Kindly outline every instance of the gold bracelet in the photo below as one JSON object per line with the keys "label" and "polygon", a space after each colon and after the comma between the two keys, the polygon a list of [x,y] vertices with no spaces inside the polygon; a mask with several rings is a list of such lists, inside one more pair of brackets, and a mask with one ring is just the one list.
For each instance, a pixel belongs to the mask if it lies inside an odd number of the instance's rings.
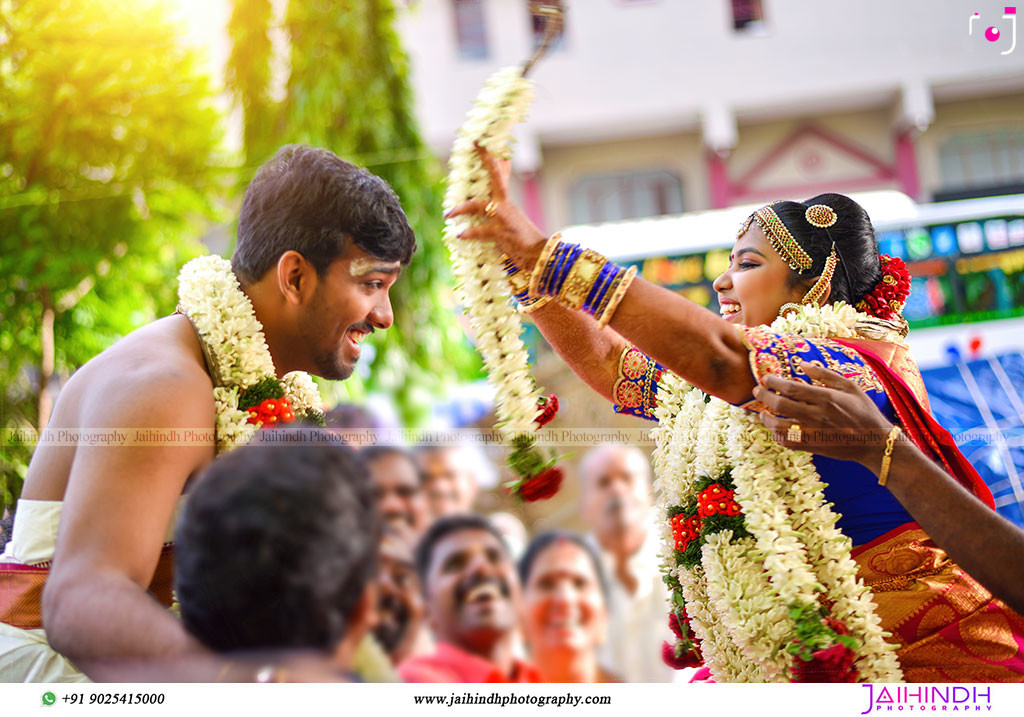
{"label": "gold bracelet", "polygon": [[609,323],[619,304],[623,299],[629,287],[633,281],[637,273],[637,267],[634,265],[629,267],[624,277],[616,288],[614,293],[608,302],[606,308],[597,316],[599,327],[603,328]]}
{"label": "gold bracelet", "polygon": [[573,310],[579,310],[583,305],[602,269],[607,261],[605,257],[598,253],[589,249],[584,249],[573,264],[558,296],[559,303]]}
{"label": "gold bracelet", "polygon": [[553,300],[553,297],[544,296],[536,299],[529,299],[528,302],[520,302],[518,308],[518,312],[522,314],[529,314],[543,307]]}
{"label": "gold bracelet", "polygon": [[880,486],[885,486],[888,479],[892,454],[897,439],[901,431],[899,426],[894,425],[890,431],[886,439],[886,443],[881,465],[878,482]]}
{"label": "gold bracelet", "polygon": [[539,287],[542,276],[547,268],[547,264],[551,256],[561,239],[561,233],[559,232],[550,237],[543,248],[539,257],[533,269],[529,285],[529,292],[531,296],[540,295]]}

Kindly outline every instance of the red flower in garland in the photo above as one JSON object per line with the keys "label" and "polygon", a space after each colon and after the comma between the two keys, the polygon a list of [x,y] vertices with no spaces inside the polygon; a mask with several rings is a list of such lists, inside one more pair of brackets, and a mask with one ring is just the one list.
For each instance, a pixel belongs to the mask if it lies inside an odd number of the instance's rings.
{"label": "red flower in garland", "polygon": [[669,627],[677,639],[682,639],[683,635],[677,614],[674,612],[669,612]]}
{"label": "red flower in garland", "polygon": [[685,649],[679,641],[674,644],[664,641],[662,647],[662,658],[664,663],[671,668],[678,670],[690,667],[695,667],[700,665],[704,662],[696,649]]}
{"label": "red flower in garland", "polygon": [[855,655],[852,649],[840,643],[835,643],[830,647],[815,651],[811,660],[806,662],[798,658],[794,660],[792,672],[794,682],[807,683],[854,683],[859,681],[859,672],[854,666]]}
{"label": "red flower in garland", "polygon": [[[854,683],[859,681],[859,672],[854,666],[855,654],[852,649],[836,641],[832,646],[814,652],[810,661],[803,661],[799,657],[794,660],[792,672],[794,682],[812,683]],[[831,617],[825,617],[824,624],[839,636],[845,636],[851,634],[844,623]]]}
{"label": "red flower in garland", "polygon": [[247,423],[261,427],[270,427],[280,424],[292,422],[296,419],[290,403],[286,398],[276,399],[267,398],[259,404],[248,409],[249,416]]}
{"label": "red flower in garland", "polygon": [[515,492],[523,501],[532,502],[547,499],[555,495],[558,491],[563,479],[563,471],[558,466],[553,466],[534,476],[525,479],[515,488]]}
{"label": "red flower in garland", "polygon": [[681,513],[677,513],[670,522],[674,543],[675,550],[684,551],[689,543],[700,536],[702,528],[701,516],[697,514],[688,517]]}
{"label": "red flower in garland", "polygon": [[911,285],[909,273],[903,260],[885,255],[880,255],[882,278],[871,292],[864,297],[862,301],[857,304],[856,308],[884,320],[890,320],[897,317],[905,304],[910,292]]}
{"label": "red flower in garland", "polygon": [[559,402],[556,395],[552,394],[546,397],[541,397],[538,401],[538,405],[543,411],[535,421],[538,428],[542,427],[551,421],[557,413],[559,408]]}
{"label": "red flower in garland", "polygon": [[698,514],[703,518],[715,515],[737,516],[742,513],[741,507],[735,500],[734,491],[727,489],[718,482],[710,485],[698,495]]}

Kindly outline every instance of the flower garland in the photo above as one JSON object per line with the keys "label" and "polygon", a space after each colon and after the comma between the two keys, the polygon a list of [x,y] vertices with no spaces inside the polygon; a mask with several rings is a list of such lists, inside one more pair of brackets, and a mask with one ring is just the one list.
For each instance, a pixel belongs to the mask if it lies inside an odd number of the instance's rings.
{"label": "flower garland", "polygon": [[[562,479],[561,469],[536,446],[536,430],[557,411],[557,400],[543,398],[530,373],[528,352],[520,338],[522,327],[519,315],[510,302],[511,288],[505,266],[505,258],[492,242],[459,240],[458,235],[478,220],[461,216],[449,219],[443,237],[450,251],[457,291],[475,333],[477,348],[483,358],[489,381],[496,391],[495,408],[498,418],[497,428],[513,449],[508,462],[518,477],[505,487],[524,500],[540,500],[555,494]],[[520,68],[513,67],[498,71],[489,78],[459,131],[450,158],[448,184],[444,205],[445,211],[471,199],[490,199],[489,175],[475,148],[479,145],[495,156],[507,154],[513,127],[524,119],[533,98],[532,82],[524,78]]]}
{"label": "flower garland", "polygon": [[[892,645],[886,643],[869,589],[857,580],[850,542],[835,525],[838,518],[824,498],[824,487],[809,454],[780,447],[754,413],[705,395],[676,378],[663,374],[658,396],[655,466],[659,504],[668,521],[662,554],[672,598],[672,619],[692,629],[693,637],[678,635],[672,656],[678,664],[703,658],[717,681],[901,681],[902,674]],[[822,307],[806,306],[774,321],[771,332],[817,338],[857,336],[856,327],[871,318],[842,303]]]}
{"label": "flower garland", "polygon": [[190,260],[179,273],[179,311],[189,317],[202,340],[215,385],[213,390],[216,410],[216,444],[218,454],[247,443],[259,428],[292,422],[298,417],[322,426],[324,421],[319,393],[311,377],[303,372],[292,372],[278,380],[262,329],[249,299],[243,292],[229,262],[218,256],[206,256]]}

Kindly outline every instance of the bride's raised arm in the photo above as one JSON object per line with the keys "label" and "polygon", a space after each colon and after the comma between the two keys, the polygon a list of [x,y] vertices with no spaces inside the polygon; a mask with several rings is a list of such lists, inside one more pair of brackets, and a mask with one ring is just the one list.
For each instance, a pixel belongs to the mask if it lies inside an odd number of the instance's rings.
{"label": "bride's raised arm", "polygon": [[[608,311],[611,323],[603,328],[592,315],[551,302],[533,309],[532,316],[541,332],[568,366],[589,385],[610,400],[618,402],[614,393],[623,354],[631,344],[670,370],[708,393],[737,404],[750,400],[755,382],[749,366],[748,353],[735,327],[710,311],[672,292],[638,278],[625,286],[619,303]],[[463,232],[462,239],[491,239],[523,270],[530,271],[536,266],[548,240],[507,198],[503,169],[493,157],[480,150],[491,176],[493,202],[469,201],[451,210],[447,216],[473,214],[482,217],[484,222]],[[604,293],[607,302],[615,301],[613,287]]]}

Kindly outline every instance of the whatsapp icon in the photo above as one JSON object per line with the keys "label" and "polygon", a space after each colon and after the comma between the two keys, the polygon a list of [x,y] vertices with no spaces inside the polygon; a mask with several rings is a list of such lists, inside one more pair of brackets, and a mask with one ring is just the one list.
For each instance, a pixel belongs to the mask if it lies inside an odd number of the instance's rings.
{"label": "whatsapp icon", "polygon": [[49,706],[55,704],[56,700],[56,696],[51,692],[45,692],[42,696],[42,701],[43,705]]}

